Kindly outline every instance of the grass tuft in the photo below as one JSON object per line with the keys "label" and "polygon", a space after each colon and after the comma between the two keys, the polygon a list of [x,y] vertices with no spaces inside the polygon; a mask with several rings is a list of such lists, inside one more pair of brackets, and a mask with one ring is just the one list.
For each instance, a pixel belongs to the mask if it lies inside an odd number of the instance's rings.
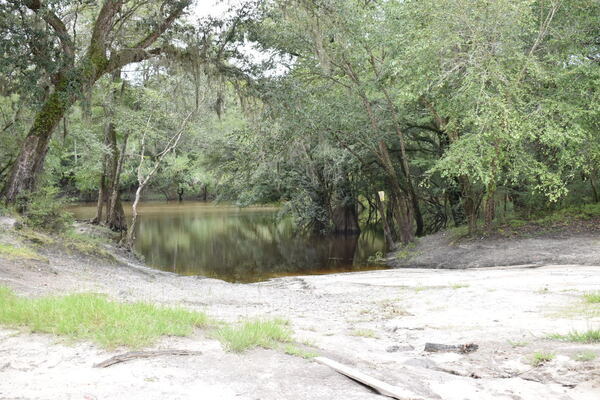
{"label": "grass tuft", "polygon": [[451,285],[451,288],[457,290],[455,289],[466,288],[470,286],[471,285],[462,283],[458,283],[456,284]]}
{"label": "grass tuft", "polygon": [[596,359],[597,358],[597,354],[595,352],[591,351],[585,351],[575,355],[574,360],[584,362],[588,361],[592,361]]}
{"label": "grass tuft", "polygon": [[368,329],[356,329],[350,333],[352,334],[350,335],[368,338],[376,338],[378,337],[376,333],[372,330]]}
{"label": "grass tuft", "polygon": [[121,346],[137,348],[153,344],[158,338],[165,335],[180,336],[190,335],[196,327],[206,326],[208,319],[204,313],[190,311],[179,308],[167,308],[141,302],[126,304],[110,301],[104,296],[96,294],[80,294],[32,299],[18,297],[9,289],[0,286],[0,324],[17,327],[29,327],[32,331],[60,335],[79,340],[91,340],[106,348]]}
{"label": "grass tuft", "polygon": [[306,359],[311,359],[319,356],[319,354],[317,353],[304,350],[294,345],[290,344],[289,344],[284,347],[284,353],[290,355],[300,357]]}
{"label": "grass tuft", "polygon": [[11,259],[26,259],[42,261],[48,261],[46,258],[40,255],[33,250],[27,247],[19,247],[7,244],[0,243],[0,257]]}
{"label": "grass tuft", "polygon": [[514,348],[520,347],[524,347],[528,345],[529,343],[525,341],[516,341],[508,340],[508,343]]}
{"label": "grass tuft", "polygon": [[542,365],[554,359],[555,358],[555,354],[550,352],[537,352],[533,354],[531,361],[531,365],[535,367],[541,366]]}
{"label": "grass tuft", "polygon": [[570,342],[589,343],[600,343],[600,329],[592,329],[582,332],[576,331],[572,331],[565,335],[557,334],[552,334],[548,336],[551,339],[566,341]]}
{"label": "grass tuft", "polygon": [[585,302],[592,304],[600,304],[600,292],[594,292],[592,293],[587,293],[583,295]]}
{"label": "grass tuft", "polygon": [[226,326],[220,329],[216,332],[216,336],[221,342],[227,351],[240,352],[257,347],[270,348],[274,348],[280,343],[290,342],[292,333],[288,322],[280,319],[274,319],[272,320],[260,320],[246,321],[241,325],[236,327]]}

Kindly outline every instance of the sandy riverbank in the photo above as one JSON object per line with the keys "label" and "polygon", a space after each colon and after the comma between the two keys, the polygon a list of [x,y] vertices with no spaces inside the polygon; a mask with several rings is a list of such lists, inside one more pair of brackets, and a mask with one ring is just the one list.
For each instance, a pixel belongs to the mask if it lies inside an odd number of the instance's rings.
{"label": "sandy riverbank", "polygon": [[[600,290],[600,266],[573,265],[455,270],[401,269],[332,275],[280,278],[256,284],[233,284],[210,279],[184,277],[152,270],[118,255],[118,262],[50,248],[44,249],[45,261],[0,259],[0,284],[13,288],[18,294],[28,296],[89,291],[104,293],[120,301],[142,300],[203,310],[216,319],[231,321],[252,317],[283,317],[290,320],[296,341],[308,344],[318,353],[354,367],[426,399],[570,399],[574,400],[597,399],[600,393],[600,345],[561,342],[547,339],[548,334],[600,328],[600,308],[582,303],[582,293]],[[192,399],[374,399],[383,397],[321,365],[274,350],[256,350],[239,355],[224,352],[220,344],[200,329],[190,338],[165,338],[155,348],[181,348],[203,351],[202,356],[157,358],[130,362],[99,370],[91,365],[123,350],[108,352],[88,343],[69,343],[58,337],[0,328],[0,399]],[[425,342],[452,344],[477,343],[480,350],[469,354],[423,352]],[[538,368],[529,364],[533,353],[541,351],[553,352],[557,357]],[[599,355],[594,361],[575,361],[577,354],[593,351]],[[16,240],[5,232],[3,240]]]}

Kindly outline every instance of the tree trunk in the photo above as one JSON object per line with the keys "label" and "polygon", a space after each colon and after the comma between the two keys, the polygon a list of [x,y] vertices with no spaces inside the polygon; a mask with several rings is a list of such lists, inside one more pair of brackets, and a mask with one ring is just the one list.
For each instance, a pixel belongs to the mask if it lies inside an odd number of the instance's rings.
{"label": "tree trunk", "polygon": [[135,197],[134,201],[132,205],[132,217],[131,222],[129,226],[126,238],[126,245],[128,249],[133,249],[134,244],[135,240],[135,230],[137,222],[137,218],[138,214],[137,211],[137,207],[139,203],[142,191],[144,187],[143,185],[139,185],[136,191]]}
{"label": "tree trunk", "polygon": [[490,232],[492,228],[492,224],[495,217],[495,189],[494,185],[489,185],[487,192],[486,197],[484,208],[484,212],[485,228],[486,232]]}
{"label": "tree trunk", "polygon": [[0,196],[7,203],[15,204],[19,196],[35,190],[37,178],[43,167],[51,136],[68,109],[74,103],[75,98],[70,92],[69,81],[63,80],[57,86],[55,90],[36,114],[33,125],[21,146],[19,154],[12,167],[11,172]]}
{"label": "tree trunk", "polygon": [[466,176],[459,176],[459,182],[461,183],[463,206],[467,219],[468,225],[469,235],[473,235],[477,230],[477,218],[479,205],[468,179]]}
{"label": "tree trunk", "polygon": [[355,204],[342,204],[334,207],[332,213],[332,219],[334,227],[334,233],[349,234],[360,234],[360,228],[358,222],[358,216],[357,209]]}
{"label": "tree trunk", "polygon": [[99,224],[102,222],[103,214],[103,209],[107,199],[106,182],[106,178],[105,167],[106,163],[104,161],[103,166],[103,171],[100,180],[99,188],[98,192],[97,205],[96,215],[92,222],[94,224]]}
{"label": "tree trunk", "polygon": [[[118,156],[111,181],[112,185],[108,206],[107,225],[114,231],[123,231],[127,230],[127,226],[123,208],[120,198],[120,177],[124,160],[128,139],[128,135],[125,135],[120,152],[117,150],[114,156]],[[115,142],[114,144],[116,149],[116,134],[114,137]]]}
{"label": "tree trunk", "polygon": [[592,199],[594,203],[598,203],[600,200],[600,195],[599,197],[598,189],[596,183],[597,174],[595,169],[594,168],[590,174],[590,182],[592,190]]}
{"label": "tree trunk", "polygon": [[183,188],[179,188],[177,192],[178,196],[179,203],[180,202],[184,201],[183,200],[184,189]]}
{"label": "tree trunk", "polygon": [[412,218],[411,203],[406,201],[406,196],[400,185],[398,176],[391,161],[386,144],[382,140],[379,143],[379,156],[380,160],[383,165],[387,175],[390,186],[391,186],[390,201],[398,227],[398,239],[405,244],[412,242],[414,238],[412,227]]}
{"label": "tree trunk", "polygon": [[379,198],[379,193],[375,193],[375,202],[381,216],[385,240],[388,247],[388,249],[393,249],[395,245],[395,241],[390,226],[385,207],[385,203]]}
{"label": "tree trunk", "polygon": [[450,209],[455,227],[463,225],[466,221],[465,213],[461,201],[461,190],[454,186],[452,186],[447,190],[447,195],[448,201],[450,205]]}

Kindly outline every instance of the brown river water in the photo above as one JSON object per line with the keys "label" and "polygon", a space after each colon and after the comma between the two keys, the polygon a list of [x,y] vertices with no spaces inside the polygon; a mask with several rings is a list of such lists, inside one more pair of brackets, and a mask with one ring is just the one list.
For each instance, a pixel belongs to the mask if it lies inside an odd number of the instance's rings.
{"label": "brown river water", "polygon": [[[318,274],[382,269],[367,260],[378,252],[385,252],[384,235],[374,230],[366,229],[358,236],[331,235],[317,237],[298,233],[291,218],[278,218],[279,209],[274,207],[259,207],[239,208],[234,206],[201,202],[147,202],[139,205],[139,221],[135,247],[149,266],[183,275],[200,275],[232,282],[250,283],[281,276]],[[79,219],[91,219],[95,214],[95,204],[77,204],[69,209]],[[124,203],[126,214],[131,214],[131,204]]]}

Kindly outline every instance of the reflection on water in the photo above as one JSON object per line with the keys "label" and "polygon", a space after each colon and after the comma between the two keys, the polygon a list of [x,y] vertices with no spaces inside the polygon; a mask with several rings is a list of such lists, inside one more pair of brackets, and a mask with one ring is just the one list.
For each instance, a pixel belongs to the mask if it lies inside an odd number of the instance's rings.
{"label": "reflection on water", "polygon": [[[359,236],[340,236],[312,237],[295,233],[292,219],[277,219],[277,208],[260,207],[239,209],[235,207],[196,202],[174,203],[146,203],[141,205],[135,249],[145,256],[146,263],[156,268],[184,275],[201,275],[236,282],[254,282],[285,275],[321,274],[337,272],[378,269],[367,262],[368,258],[379,251],[384,252],[384,240],[381,234],[372,230],[366,230]],[[77,205],[71,209],[77,218],[92,218],[95,211],[94,204]],[[124,204],[127,213],[131,206]]]}

